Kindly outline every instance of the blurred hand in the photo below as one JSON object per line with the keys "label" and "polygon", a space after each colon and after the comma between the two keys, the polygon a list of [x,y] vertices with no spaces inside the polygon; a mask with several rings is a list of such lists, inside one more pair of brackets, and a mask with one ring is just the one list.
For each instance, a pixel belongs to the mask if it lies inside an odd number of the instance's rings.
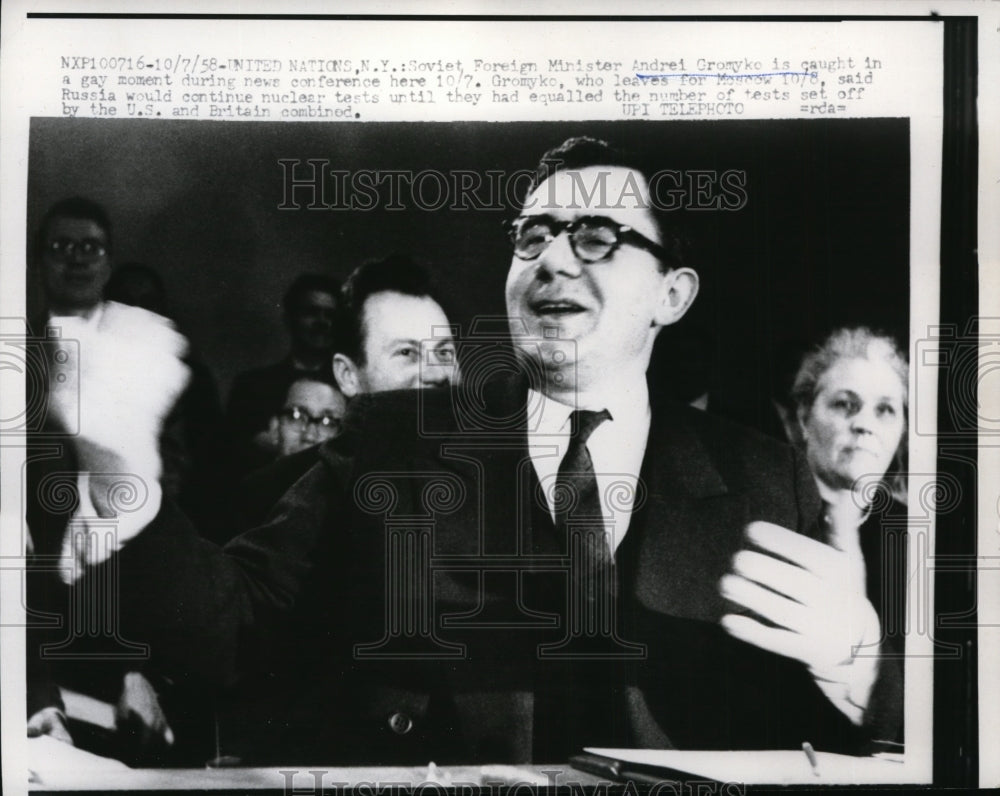
{"label": "blurred hand", "polygon": [[725,598],[751,611],[769,624],[748,616],[728,614],[721,619],[722,627],[734,637],[765,650],[803,662],[827,696],[856,723],[860,723],[876,675],[881,627],[876,611],[866,596],[864,577],[855,556],[776,525],[756,521],[747,526],[747,540],[765,552],[742,550],[733,557],[733,572],[720,579],[720,591]]}
{"label": "blurred hand", "polygon": [[29,719],[27,725],[27,737],[34,737],[47,735],[57,740],[73,745],[73,740],[67,727],[65,715],[59,708],[51,706],[34,713]]}
{"label": "blurred hand", "polygon": [[53,419],[70,429],[79,417],[79,433],[74,439],[81,470],[93,473],[89,489],[100,516],[113,516],[116,512],[108,503],[108,489],[116,477],[101,474],[131,474],[143,479],[159,479],[161,468],[158,443],[164,419],[186,385],[190,373],[181,359],[187,351],[187,340],[176,331],[169,320],[142,309],[107,301],[97,322],[77,317],[54,318],[51,324],[62,328],[62,338],[79,340],[79,347],[64,346],[50,377],[49,408]]}
{"label": "blurred hand", "polygon": [[147,678],[138,672],[127,672],[123,680],[123,688],[115,710],[116,722],[119,730],[132,731],[136,736],[141,747],[164,744],[171,747],[174,742],[174,735],[168,723],[155,690]]}

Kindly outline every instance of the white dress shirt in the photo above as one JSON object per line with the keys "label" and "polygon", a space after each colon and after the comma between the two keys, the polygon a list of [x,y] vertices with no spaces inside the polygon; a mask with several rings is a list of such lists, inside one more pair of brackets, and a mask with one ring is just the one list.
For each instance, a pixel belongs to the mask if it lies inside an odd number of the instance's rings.
{"label": "white dress shirt", "polygon": [[600,411],[606,408],[612,417],[598,425],[589,438],[586,445],[592,459],[610,548],[615,552],[625,536],[637,498],[644,500],[645,490],[638,486],[639,476],[645,452],[650,424],[650,408],[646,379],[641,378],[616,384],[614,390],[606,394],[590,393],[577,395],[577,405],[570,406],[530,389],[528,399],[528,437],[529,453],[552,517],[555,522],[552,496],[560,464],[570,442],[570,414],[577,409]]}

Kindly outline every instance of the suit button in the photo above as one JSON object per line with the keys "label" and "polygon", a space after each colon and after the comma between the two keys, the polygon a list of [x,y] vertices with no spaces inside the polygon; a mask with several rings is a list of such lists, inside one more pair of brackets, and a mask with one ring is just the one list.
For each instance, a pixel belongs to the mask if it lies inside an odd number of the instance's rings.
{"label": "suit button", "polygon": [[399,735],[404,735],[410,732],[413,726],[413,721],[407,714],[400,712],[395,712],[388,718],[388,726],[393,732]]}

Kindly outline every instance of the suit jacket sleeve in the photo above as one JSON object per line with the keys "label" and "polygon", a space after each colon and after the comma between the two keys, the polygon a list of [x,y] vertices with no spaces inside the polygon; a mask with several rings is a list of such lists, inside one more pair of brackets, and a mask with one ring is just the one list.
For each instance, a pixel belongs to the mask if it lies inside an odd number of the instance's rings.
{"label": "suit jacket sleeve", "polygon": [[906,520],[908,513],[905,505],[894,501],[885,512],[873,512],[861,529],[863,550],[866,564],[869,598],[877,610],[883,634],[879,646],[880,661],[877,676],[864,717],[863,726],[872,740],[903,743],[904,701],[904,679],[903,670],[907,605]]}
{"label": "suit jacket sleeve", "polygon": [[127,640],[149,643],[151,657],[160,669],[178,677],[218,683],[230,683],[239,670],[241,658],[265,640],[269,631],[296,602],[319,560],[330,561],[319,553],[327,541],[327,518],[334,515],[331,505],[337,494],[336,461],[319,464],[303,476],[284,497],[264,524],[239,536],[223,548],[201,538],[181,511],[167,499],[153,523],[108,561],[92,570],[78,585],[87,588],[84,581],[96,578],[119,585],[119,630]]}

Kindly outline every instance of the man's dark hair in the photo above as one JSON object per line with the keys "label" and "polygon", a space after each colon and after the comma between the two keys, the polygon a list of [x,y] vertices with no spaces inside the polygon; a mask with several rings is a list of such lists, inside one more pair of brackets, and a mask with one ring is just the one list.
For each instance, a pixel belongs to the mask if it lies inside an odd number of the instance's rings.
{"label": "man's dark hair", "polygon": [[366,331],[364,327],[364,306],[367,299],[373,295],[384,292],[394,292],[417,297],[427,297],[441,304],[431,282],[428,272],[407,255],[393,254],[383,259],[366,262],[352,272],[342,287],[340,314],[341,320],[338,338],[338,351],[346,355],[359,365],[365,365],[364,346]]}
{"label": "man's dark hair", "polygon": [[289,287],[284,295],[282,303],[284,313],[287,318],[298,310],[307,294],[311,292],[322,292],[330,295],[337,301],[341,289],[339,283],[331,277],[322,274],[306,273],[298,276]]}
{"label": "man's dark hair", "polygon": [[578,170],[592,166],[622,167],[636,170],[644,174],[643,169],[625,152],[600,139],[584,136],[570,137],[557,146],[545,152],[536,167],[531,181],[525,193],[524,200],[541,184],[559,171]]}
{"label": "man's dark hair", "polygon": [[[524,196],[525,201],[540,185],[559,171],[575,171],[590,167],[613,167],[634,170],[648,179],[647,169],[631,154],[603,140],[587,136],[579,136],[569,138],[543,154],[535,170]],[[653,202],[648,209],[660,232],[661,244],[667,255],[661,262],[661,267],[664,271],[683,266],[688,242],[676,232],[658,207]]]}
{"label": "man's dark hair", "polygon": [[95,201],[79,196],[73,196],[58,201],[48,208],[39,225],[35,243],[36,247],[36,255],[41,255],[49,226],[55,218],[65,218],[82,219],[91,221],[101,228],[105,236],[105,246],[110,252],[112,241],[112,230],[110,218],[104,207]]}

